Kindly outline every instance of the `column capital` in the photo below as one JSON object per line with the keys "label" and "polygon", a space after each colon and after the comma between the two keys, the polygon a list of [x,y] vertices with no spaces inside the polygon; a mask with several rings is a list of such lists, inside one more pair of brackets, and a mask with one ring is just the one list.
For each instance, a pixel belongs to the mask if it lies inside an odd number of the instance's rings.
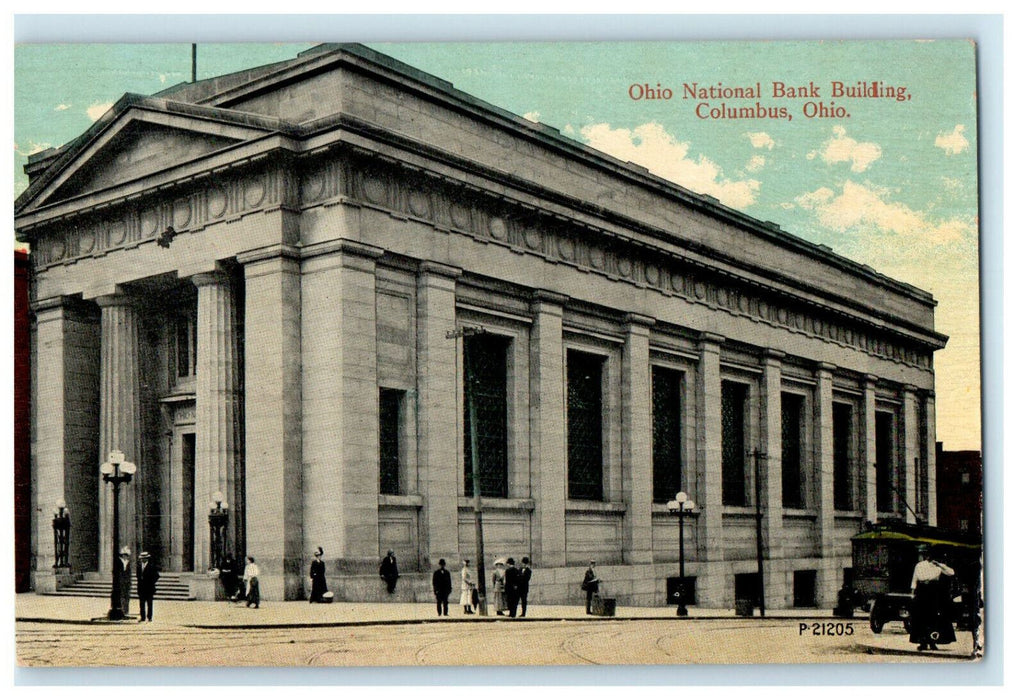
{"label": "column capital", "polygon": [[725,336],[707,332],[702,332],[699,336],[699,343],[703,346],[710,345],[721,346],[725,341]]}
{"label": "column capital", "polygon": [[455,280],[462,275],[462,269],[457,267],[434,261],[424,260],[419,263],[419,271],[422,276],[427,274],[445,277]]}
{"label": "column capital", "polygon": [[926,400],[935,399],[936,395],[935,390],[931,389],[920,389],[918,393]]}
{"label": "column capital", "polygon": [[920,393],[920,388],[912,384],[903,384],[902,390],[905,395],[914,395]]}
{"label": "column capital", "polygon": [[211,271],[198,273],[190,276],[189,279],[196,287],[200,287],[210,285],[223,285],[228,284],[230,277],[227,273],[222,270]]}
{"label": "column capital", "polygon": [[827,374],[832,375],[836,369],[836,365],[826,362],[820,362],[816,364],[816,371],[817,375],[822,374]]}
{"label": "column capital", "polygon": [[300,256],[299,249],[295,246],[284,244],[276,244],[246,251],[237,254],[236,258],[240,264],[247,265],[276,258],[285,258],[298,260]]}
{"label": "column capital", "polygon": [[384,254],[384,249],[349,239],[340,238],[301,247],[300,253],[303,260],[330,254],[339,253],[376,260]]}
{"label": "column capital", "polygon": [[624,323],[627,328],[636,326],[649,329],[655,325],[656,319],[652,317],[641,314],[633,313],[627,313],[624,317]]}
{"label": "column capital", "polygon": [[532,305],[535,307],[540,304],[548,304],[552,305],[565,306],[569,298],[568,296],[547,290],[542,289],[538,289],[533,292],[531,299]]}
{"label": "column capital", "polygon": [[870,374],[866,374],[862,376],[862,383],[864,388],[874,388],[878,380],[877,376]]}
{"label": "column capital", "polygon": [[777,349],[771,348],[763,348],[762,355],[763,364],[767,365],[770,364],[778,364],[782,359],[786,357],[786,353]]}
{"label": "column capital", "polygon": [[94,299],[95,303],[101,308],[130,306],[134,305],[135,301],[133,297],[125,293],[119,291],[111,294],[106,294],[99,296]]}
{"label": "column capital", "polygon": [[71,297],[61,295],[43,299],[39,299],[31,302],[30,308],[33,313],[39,313],[69,307],[74,303]]}

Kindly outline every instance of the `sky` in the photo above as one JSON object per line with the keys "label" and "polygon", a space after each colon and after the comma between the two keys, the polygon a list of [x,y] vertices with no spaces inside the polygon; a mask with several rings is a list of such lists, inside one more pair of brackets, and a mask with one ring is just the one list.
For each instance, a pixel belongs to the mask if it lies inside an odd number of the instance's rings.
{"label": "sky", "polygon": [[[713,195],[724,204],[759,219],[774,221],[787,231],[933,294],[937,298],[936,329],[950,337],[947,347],[934,355],[937,379],[937,437],[948,450],[981,448],[979,331],[977,141],[974,45],[964,40],[868,42],[724,42],[368,44],[373,48],[452,83],[454,87],[530,120],[546,123],[565,135],[699,193]],[[152,94],[190,78],[191,54],[189,44],[24,44],[15,46],[14,196],[28,186],[23,167],[29,154],[73,140],[125,93]],[[200,79],[293,57],[308,44],[199,44],[197,73]],[[738,118],[729,111],[758,104],[760,118]],[[891,97],[863,97],[873,82]],[[834,82],[854,92],[833,96]]]}

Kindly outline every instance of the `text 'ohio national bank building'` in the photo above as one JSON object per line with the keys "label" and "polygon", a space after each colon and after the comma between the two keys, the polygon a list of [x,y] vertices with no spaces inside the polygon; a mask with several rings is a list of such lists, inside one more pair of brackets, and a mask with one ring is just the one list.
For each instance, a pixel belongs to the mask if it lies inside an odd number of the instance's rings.
{"label": "text 'ohio national bank building'", "polygon": [[[37,591],[53,580],[52,504],[64,497],[72,518],[71,571],[109,572],[111,564],[111,489],[100,479],[99,464],[119,449],[139,470],[122,494],[121,541],[150,552],[165,571],[204,572],[211,566],[207,505],[220,490],[230,507],[229,549],[258,561],[265,598],[290,600],[303,595],[311,552],[324,547],[329,587],[344,599],[373,599],[384,592],[375,572],[382,553],[394,549],[404,574],[398,595],[430,597],[427,571],[440,557],[455,562],[475,556],[466,392],[476,401],[486,557],[530,556],[535,570],[530,597],[537,603],[579,601],[582,567],[595,558],[606,590],[623,604],[665,604],[666,578],[678,573],[677,521],[665,506],[682,489],[698,504],[685,526],[685,546],[698,606],[730,607],[756,571],[755,498],[762,504],[767,606],[833,605],[851,554],[849,540],[864,520],[920,514],[936,524],[934,354],[947,340],[934,330],[934,299],[928,294],[649,174],[451,88],[450,84],[359,45],[321,46],[288,61],[175,87],[151,97],[126,95],[77,140],[29,159],[30,188],[16,201],[16,235],[32,245],[32,387],[33,569]],[[453,339],[462,327],[482,327],[487,333]]]}

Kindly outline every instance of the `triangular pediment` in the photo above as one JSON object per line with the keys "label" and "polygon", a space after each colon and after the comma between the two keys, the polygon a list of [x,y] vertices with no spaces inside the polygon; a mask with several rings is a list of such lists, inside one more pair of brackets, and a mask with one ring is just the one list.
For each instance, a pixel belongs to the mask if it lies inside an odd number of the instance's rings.
{"label": "triangular pediment", "polygon": [[124,107],[116,106],[77,142],[69,145],[15,205],[19,213],[148,180],[152,180],[181,167],[275,132],[275,124],[258,119],[246,119],[225,110],[178,105],[145,97],[145,102]]}

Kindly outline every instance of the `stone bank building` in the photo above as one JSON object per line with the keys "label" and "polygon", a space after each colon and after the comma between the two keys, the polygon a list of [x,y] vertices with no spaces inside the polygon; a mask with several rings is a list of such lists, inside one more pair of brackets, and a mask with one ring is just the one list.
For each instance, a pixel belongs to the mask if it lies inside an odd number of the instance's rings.
{"label": "stone bank building", "polygon": [[[623,604],[661,605],[678,566],[678,523],[665,504],[684,489],[698,505],[685,524],[687,570],[700,606],[727,607],[749,592],[756,569],[756,502],[762,504],[767,607],[832,606],[850,555],[849,539],[864,520],[920,515],[936,523],[934,354],[947,340],[935,330],[931,295],[652,175],[454,89],[452,85],[360,45],[324,45],[287,61],[172,88],[153,96],[126,95],[74,142],[29,158],[30,186],[14,205],[17,237],[32,245],[32,575],[37,591],[54,586],[51,519],[55,501],[65,498],[72,520],[70,567],[75,575],[111,570],[111,491],[98,472],[109,451],[120,449],[139,471],[122,493],[121,541],[150,552],[163,569],[204,575],[211,563],[208,506],[219,491],[227,501],[229,550],[257,558],[265,598],[301,598],[312,551],[324,547],[330,588],[349,601],[384,598],[376,567],[388,548],[399,556],[401,599],[428,598],[431,565],[475,556],[467,396],[475,398],[486,557],[532,557],[534,602],[578,602],[583,567],[595,558],[607,593]],[[485,332],[452,338],[466,326]]]}

